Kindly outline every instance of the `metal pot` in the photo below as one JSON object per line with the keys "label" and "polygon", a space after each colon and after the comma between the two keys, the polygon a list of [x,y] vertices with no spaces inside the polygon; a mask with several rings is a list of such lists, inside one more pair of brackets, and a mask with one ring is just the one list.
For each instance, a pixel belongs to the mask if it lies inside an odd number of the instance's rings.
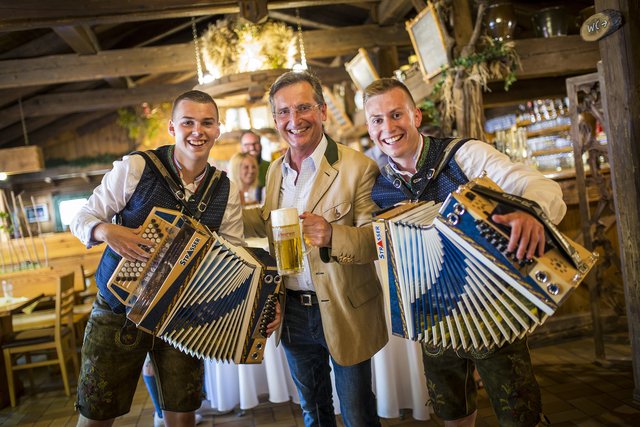
{"label": "metal pot", "polygon": [[532,17],[533,25],[536,31],[537,36],[546,38],[567,35],[568,31],[569,20],[564,6],[556,6],[543,9],[535,13]]}
{"label": "metal pot", "polygon": [[494,39],[499,41],[511,39],[514,33],[516,25],[516,17],[512,3],[497,3],[488,6],[485,12],[484,19],[485,28],[487,35]]}

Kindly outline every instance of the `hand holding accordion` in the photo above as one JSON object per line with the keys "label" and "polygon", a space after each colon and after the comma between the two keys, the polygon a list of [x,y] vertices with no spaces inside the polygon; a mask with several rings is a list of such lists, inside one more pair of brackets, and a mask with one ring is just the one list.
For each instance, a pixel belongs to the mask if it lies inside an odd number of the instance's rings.
{"label": "hand holding accordion", "polygon": [[143,225],[143,237],[155,241],[151,256],[146,264],[122,259],[107,286],[127,308],[127,317],[141,329],[156,335],[180,350],[197,357],[243,363],[261,363],[264,351],[267,325],[274,319],[276,302],[280,293],[281,277],[276,273],[275,260],[262,249],[237,247],[180,212],[166,209],[154,208]]}
{"label": "hand holding accordion", "polygon": [[[534,202],[504,193],[490,179],[482,177],[461,187],[440,204],[432,202],[406,203],[376,215],[374,230],[379,256],[390,291],[392,330],[395,335],[428,343],[437,348],[489,349],[520,338],[544,322],[582,281],[596,262],[597,256],[561,234]],[[543,256],[520,262],[506,250],[510,230],[491,221],[492,214],[509,212],[520,209],[534,216],[544,225],[546,242]]]}

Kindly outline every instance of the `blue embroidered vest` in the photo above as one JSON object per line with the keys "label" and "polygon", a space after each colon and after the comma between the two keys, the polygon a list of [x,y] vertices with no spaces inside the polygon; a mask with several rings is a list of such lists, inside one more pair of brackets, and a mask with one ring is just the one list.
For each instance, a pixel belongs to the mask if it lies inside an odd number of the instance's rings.
{"label": "blue embroidered vest", "polygon": [[[162,180],[147,164],[138,185],[126,206],[119,214],[121,225],[132,228],[136,228],[143,224],[153,207],[159,207],[177,210],[181,210],[182,206],[175,198]],[[107,289],[107,283],[122,258],[108,246],[104,252],[96,272],[96,281],[101,295],[108,303],[113,311],[117,313],[125,313],[125,306]],[[226,208],[229,194],[230,184],[227,176],[223,173],[215,194],[211,197],[206,210],[199,220],[213,231],[218,231]],[[162,146],[154,151],[177,183],[181,182],[175,169],[172,158],[173,152],[173,146]],[[204,187],[216,169],[208,165],[206,175],[198,189],[188,202],[189,209],[194,212],[203,195]]]}
{"label": "blue embroidered vest", "polygon": [[444,201],[448,195],[460,185],[469,181],[454,159],[455,152],[468,140],[461,140],[449,153],[449,161],[435,178],[430,181],[428,179],[437,167],[441,152],[452,142],[453,138],[437,138],[426,136],[429,140],[428,150],[424,164],[413,176],[409,185],[399,176],[393,170],[389,164],[382,168],[372,190],[372,200],[382,209],[392,206],[398,202],[415,199],[439,202]]}

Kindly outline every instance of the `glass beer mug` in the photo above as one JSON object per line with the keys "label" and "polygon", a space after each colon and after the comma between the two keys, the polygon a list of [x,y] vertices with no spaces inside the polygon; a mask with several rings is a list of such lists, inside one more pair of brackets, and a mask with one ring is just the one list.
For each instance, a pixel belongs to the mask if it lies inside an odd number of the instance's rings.
{"label": "glass beer mug", "polygon": [[281,275],[290,275],[302,273],[304,266],[304,257],[305,253],[298,213],[297,208],[283,208],[271,211],[271,221],[278,273]]}

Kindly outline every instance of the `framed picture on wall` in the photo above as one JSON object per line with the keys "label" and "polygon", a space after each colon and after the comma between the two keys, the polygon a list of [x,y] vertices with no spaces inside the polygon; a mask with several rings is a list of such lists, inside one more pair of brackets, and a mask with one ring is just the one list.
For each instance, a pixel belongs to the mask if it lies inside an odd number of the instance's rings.
{"label": "framed picture on wall", "polygon": [[337,129],[340,133],[353,127],[353,123],[331,91],[327,86],[323,86],[323,96],[325,100],[327,107],[327,112],[331,120],[335,122]]}
{"label": "framed picture on wall", "polygon": [[345,67],[351,78],[358,90],[363,91],[369,84],[380,78],[367,52],[364,48],[360,48],[357,55],[350,61],[345,64]]}
{"label": "framed picture on wall", "polygon": [[420,68],[425,80],[428,80],[440,73],[444,67],[448,67],[451,61],[450,54],[450,50],[445,37],[445,32],[436,10],[430,1],[427,7],[422,10],[414,19],[406,22],[406,28],[408,32],[415,51],[417,55]]}
{"label": "framed picture on wall", "polygon": [[44,222],[49,221],[49,212],[47,204],[38,204],[33,206],[28,206],[24,208],[26,217],[29,223]]}

